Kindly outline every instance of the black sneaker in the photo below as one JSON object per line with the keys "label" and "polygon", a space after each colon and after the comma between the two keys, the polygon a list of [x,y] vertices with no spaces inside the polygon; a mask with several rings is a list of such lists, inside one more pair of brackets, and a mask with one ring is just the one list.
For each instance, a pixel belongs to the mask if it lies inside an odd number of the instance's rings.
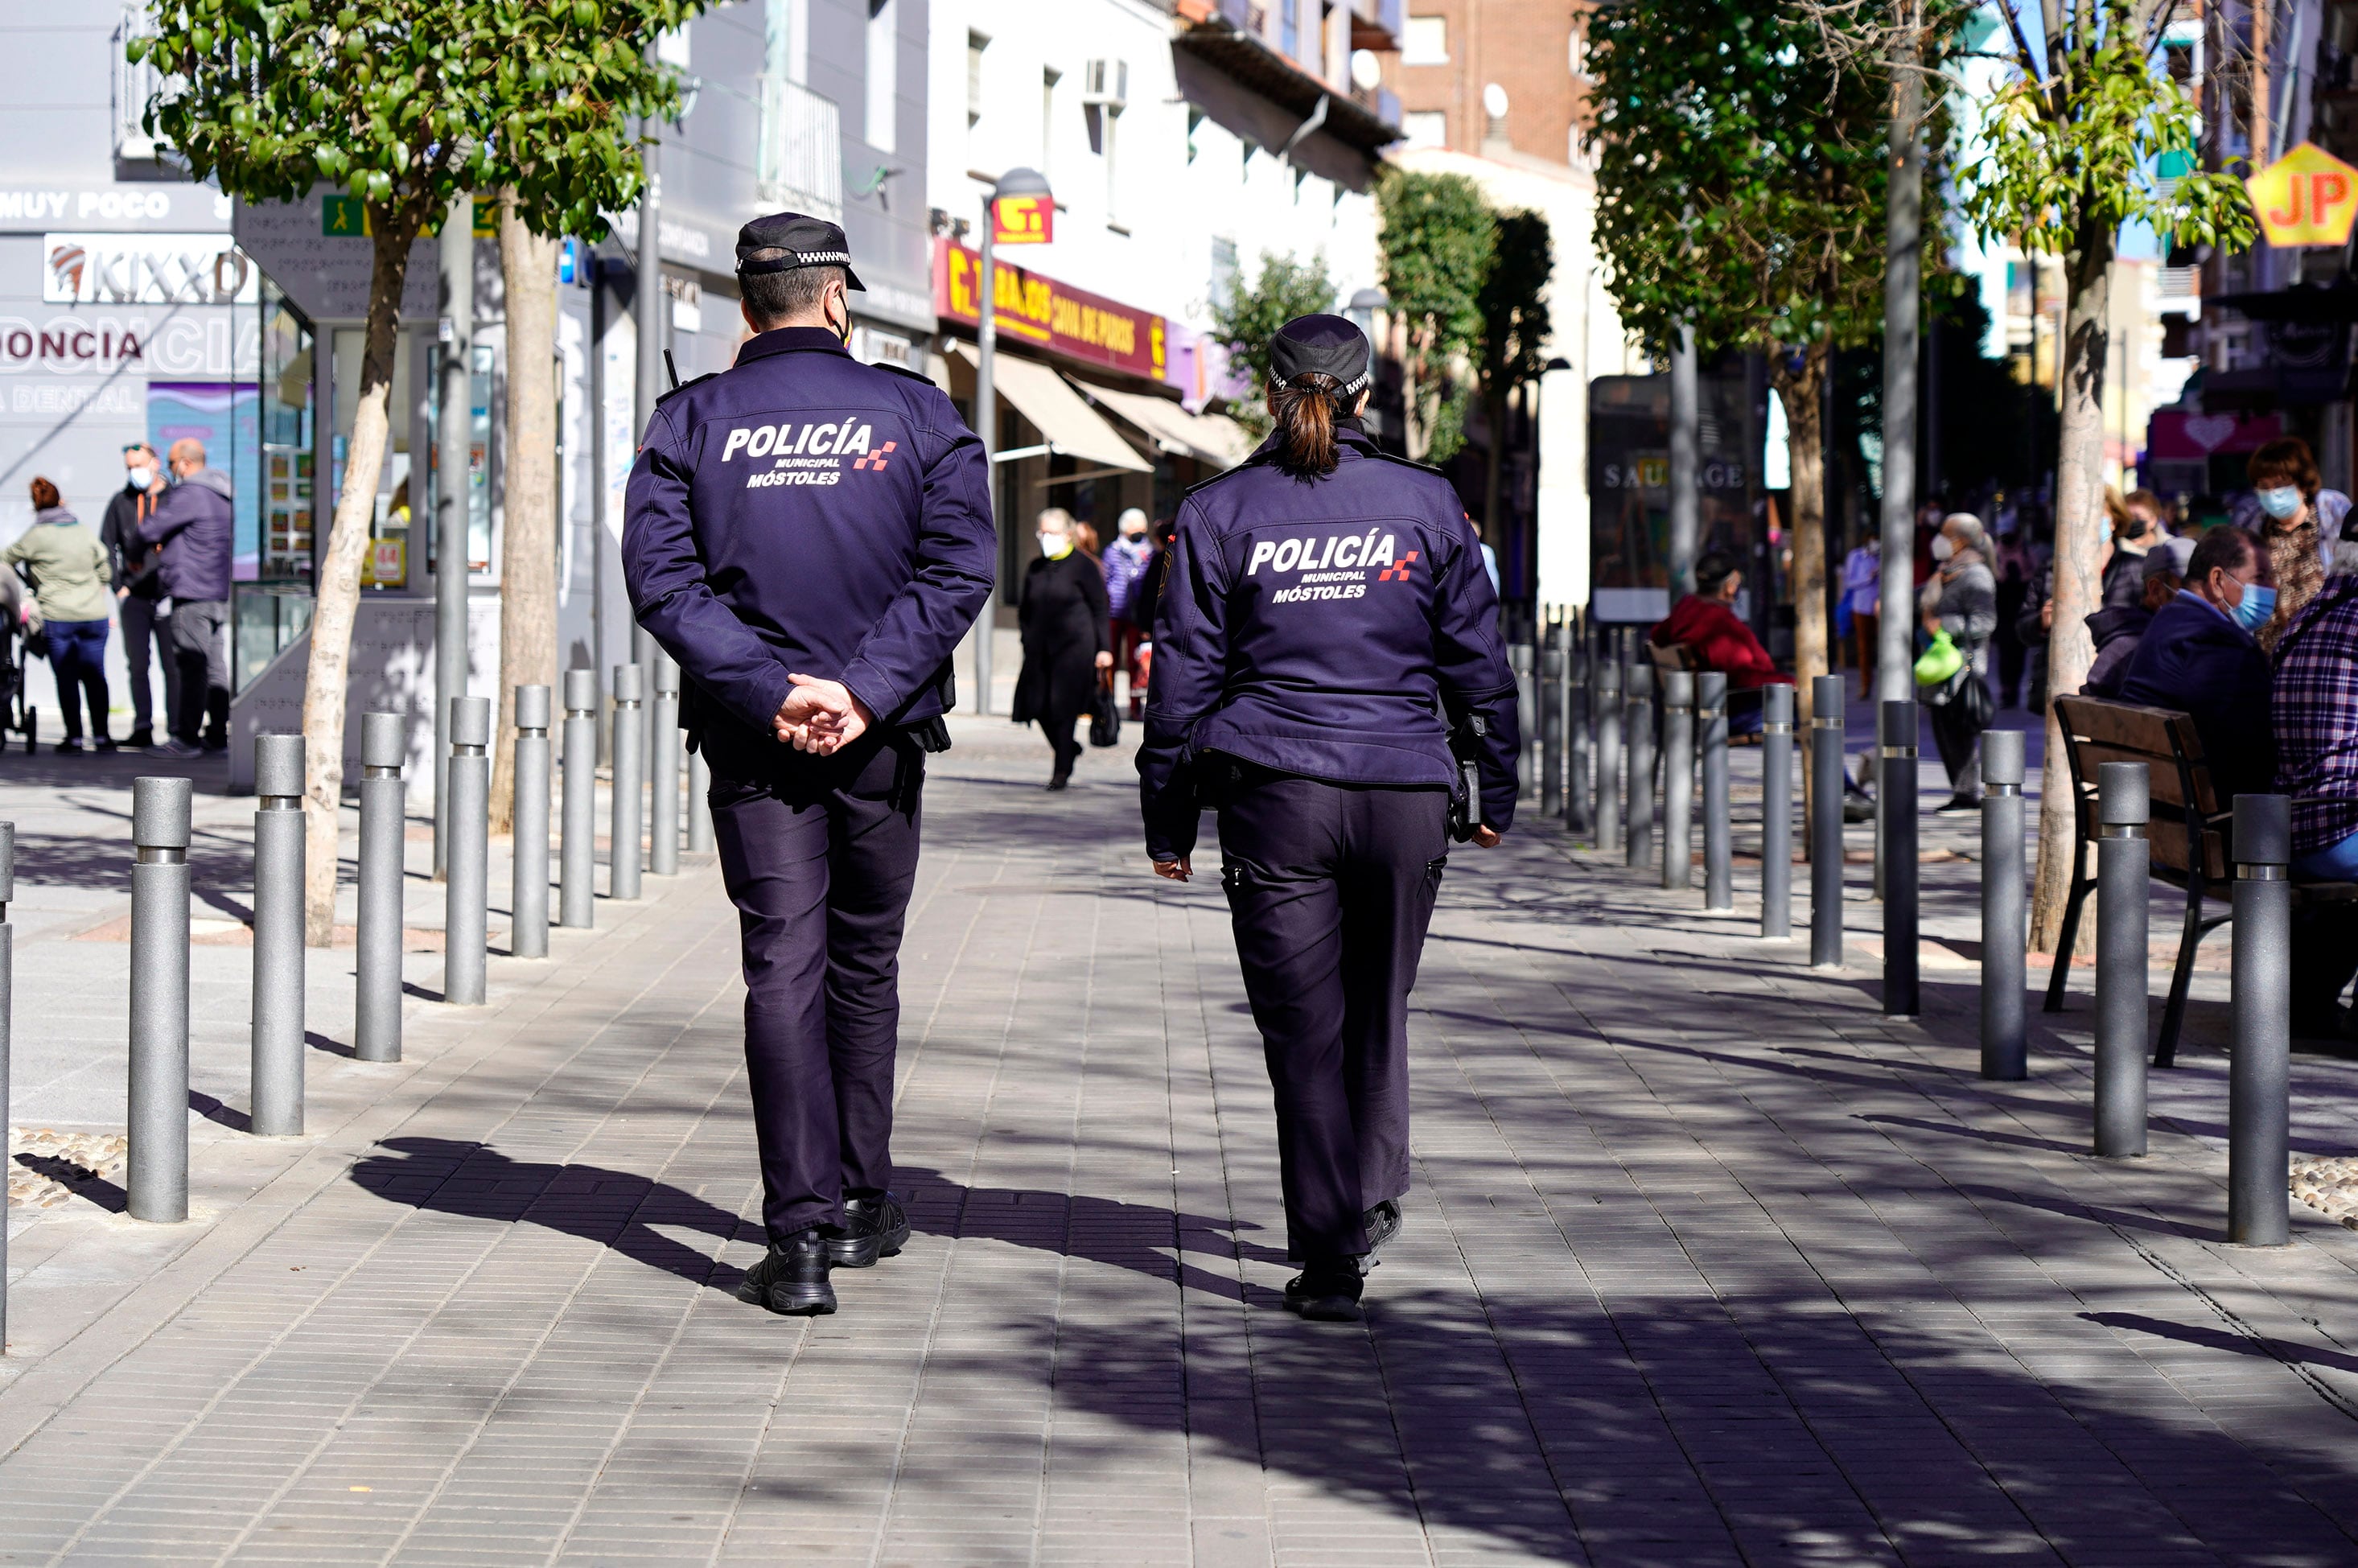
{"label": "black sneaker", "polygon": [[1935,816],[1947,815],[1978,814],[1982,806],[1982,800],[1978,795],[1953,795],[1950,801],[1935,809]]}
{"label": "black sneaker", "polygon": [[1397,1200],[1385,1200],[1363,1213],[1362,1223],[1369,1240],[1369,1259],[1401,1230],[1403,1222],[1401,1211]]}
{"label": "black sneaker", "polygon": [[784,1315],[822,1315],[834,1314],[838,1304],[828,1279],[827,1244],[817,1230],[797,1231],[784,1243],[773,1243],[763,1259],[748,1271],[736,1293],[740,1300]]}
{"label": "black sneaker", "polygon": [[155,743],[154,735],[151,728],[135,728],[130,733],[124,743],[127,748],[137,750],[143,750],[152,747]]}
{"label": "black sneaker", "polygon": [[52,750],[54,753],[64,754],[76,754],[84,752],[83,741],[79,738],[69,737],[54,743]]}
{"label": "black sneaker", "polygon": [[117,742],[108,737],[101,736],[94,741],[93,745],[96,752],[102,753],[112,753],[117,752],[118,748]]}
{"label": "black sneaker", "polygon": [[910,1226],[903,1207],[890,1192],[865,1198],[847,1198],[842,1204],[843,1227],[840,1234],[828,1238],[826,1244],[830,1263],[835,1267],[865,1268],[898,1254],[909,1239]]}
{"label": "black sneaker", "polygon": [[1284,1287],[1283,1302],[1286,1309],[1312,1322],[1357,1322],[1364,1317],[1360,1303],[1364,1281],[1360,1261],[1356,1258],[1310,1265]]}

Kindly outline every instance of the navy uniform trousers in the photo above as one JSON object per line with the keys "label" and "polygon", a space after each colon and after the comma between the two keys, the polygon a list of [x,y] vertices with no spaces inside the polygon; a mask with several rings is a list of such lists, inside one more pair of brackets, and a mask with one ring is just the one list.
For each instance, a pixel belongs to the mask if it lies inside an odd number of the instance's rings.
{"label": "navy uniform trousers", "polygon": [[727,892],[740,912],[744,974],[746,1054],[764,1192],[763,1221],[773,1243],[806,1227],[840,1224],[842,1197],[882,1191],[891,1180],[890,1136],[898,1020],[898,954],[918,858],[923,755],[899,737],[879,736],[824,760],[790,752],[749,767],[717,747],[710,794],[716,846]]}
{"label": "navy uniform trousers", "polygon": [[1275,1098],[1289,1257],[1296,1260],[1330,1260],[1368,1252],[1364,1210],[1406,1193],[1409,1184],[1407,1005],[1445,860],[1448,795],[1442,789],[1347,785],[1234,767],[1217,814],[1224,877],[1249,1003],[1262,1037]]}

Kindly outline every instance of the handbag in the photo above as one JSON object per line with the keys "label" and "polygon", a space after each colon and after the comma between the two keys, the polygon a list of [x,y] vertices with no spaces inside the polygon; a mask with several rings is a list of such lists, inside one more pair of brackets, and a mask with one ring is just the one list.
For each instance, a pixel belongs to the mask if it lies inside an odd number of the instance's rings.
{"label": "handbag", "polygon": [[[1930,644],[1914,665],[1914,681],[1920,687],[1938,687],[1949,683],[1967,663],[1945,629],[1933,633]],[[1927,700],[1937,703],[1946,698],[1933,699],[1928,696]]]}
{"label": "handbag", "polygon": [[1121,719],[1115,696],[1112,671],[1099,671],[1099,683],[1093,701],[1088,735],[1089,745],[1098,748],[1109,748],[1119,745]]}

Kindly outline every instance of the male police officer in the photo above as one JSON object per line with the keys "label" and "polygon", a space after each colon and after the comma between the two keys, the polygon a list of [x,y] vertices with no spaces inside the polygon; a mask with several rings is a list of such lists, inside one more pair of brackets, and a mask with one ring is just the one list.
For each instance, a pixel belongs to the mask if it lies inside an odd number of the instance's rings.
{"label": "male police officer", "polygon": [[996,543],[980,445],[941,391],[925,379],[850,359],[848,289],[860,289],[840,228],[791,212],[746,223],[736,248],[744,316],[752,332],[730,370],[690,384],[659,401],[629,481],[622,557],[635,616],[684,669],[684,727],[710,763],[716,841],[727,890],[741,912],[749,1071],[763,1182],[768,1255],[748,1273],[739,1296],[784,1314],[832,1313],[828,1266],[868,1266],[900,1250],[908,1222],[888,1188],[899,946],[917,857],[924,752],[946,747],[949,654],[990,593]]}

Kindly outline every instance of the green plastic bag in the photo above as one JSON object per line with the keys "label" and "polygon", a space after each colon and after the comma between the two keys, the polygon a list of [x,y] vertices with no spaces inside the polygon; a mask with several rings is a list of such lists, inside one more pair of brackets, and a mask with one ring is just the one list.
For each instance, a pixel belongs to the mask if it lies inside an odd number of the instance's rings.
{"label": "green plastic bag", "polygon": [[1963,655],[1955,646],[1948,632],[1942,629],[1935,633],[1929,646],[1914,665],[1914,680],[1919,687],[1938,687],[1951,680],[1964,665]]}

